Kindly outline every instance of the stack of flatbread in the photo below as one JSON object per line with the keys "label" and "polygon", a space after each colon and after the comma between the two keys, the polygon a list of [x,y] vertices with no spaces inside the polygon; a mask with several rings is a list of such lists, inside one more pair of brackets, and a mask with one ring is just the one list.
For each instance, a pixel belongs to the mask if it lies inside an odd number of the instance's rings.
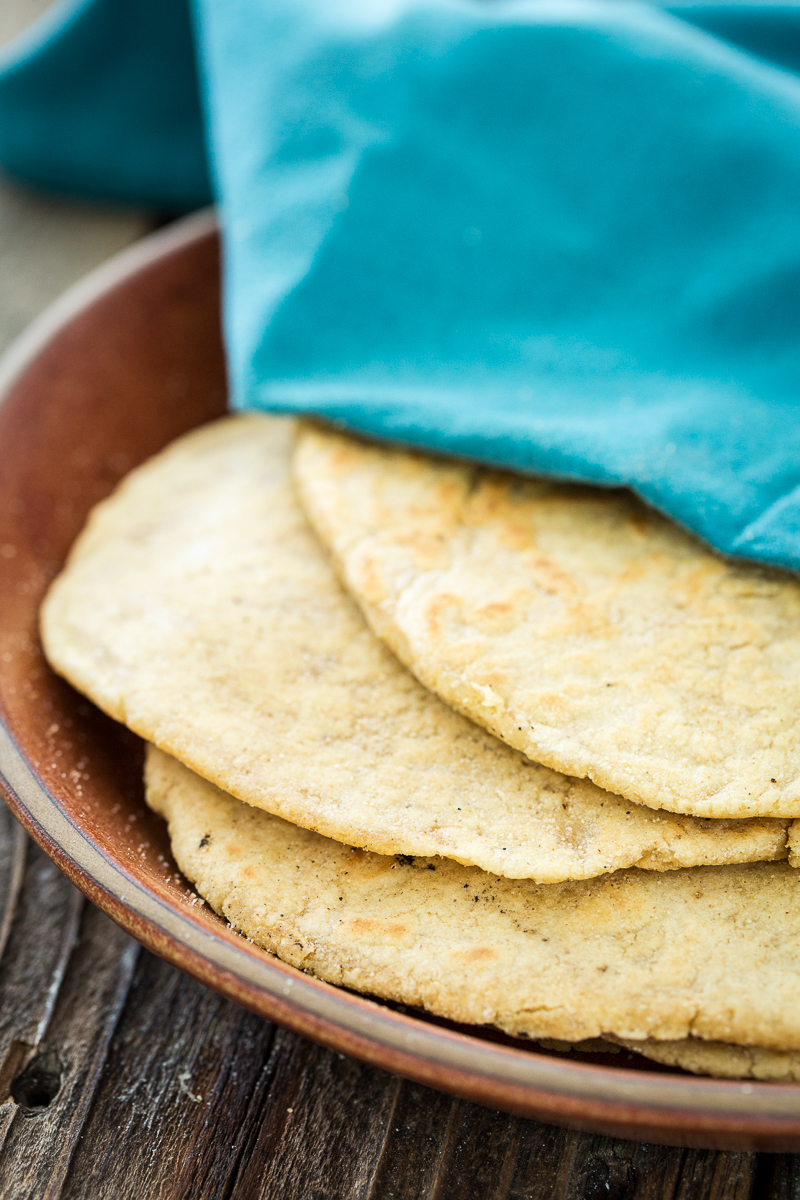
{"label": "stack of flatbread", "polygon": [[150,743],[146,772],[147,802],[167,819],[176,861],[211,907],[258,945],[329,982],[519,1036],[573,1043],[599,1037],[700,1073],[800,1080],[800,877],[791,865],[800,803],[800,586],[793,576],[721,559],[628,494],[524,478],[365,443],[336,432],[265,415],[227,417],[186,436],[132,474],[93,514],[42,608],[42,635],[49,661],[76,687]]}

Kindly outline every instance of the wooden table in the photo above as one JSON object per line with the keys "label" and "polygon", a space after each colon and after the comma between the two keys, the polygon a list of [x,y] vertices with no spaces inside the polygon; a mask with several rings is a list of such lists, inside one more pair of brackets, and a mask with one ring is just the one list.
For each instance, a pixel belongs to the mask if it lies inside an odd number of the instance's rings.
{"label": "wooden table", "polygon": [[[458,1101],[315,1046],[225,1001],[142,950],[82,897],[0,809],[0,1200],[162,1200],[390,1200],[512,1200],[572,1200],[800,1198],[799,1157],[674,1150],[563,1131]],[[99,213],[0,189],[0,262],[12,263],[0,277],[0,328],[8,336],[74,275],[148,229],[142,215]],[[9,225],[27,236],[3,237]]]}
{"label": "wooden table", "polygon": [[[458,1101],[315,1046],[235,1007],[141,949],[84,899],[26,837],[0,805],[0,1097],[0,1200],[448,1200],[800,1200],[800,1157],[675,1150],[572,1133]],[[104,211],[39,197],[0,185],[0,348],[70,282],[147,230],[152,220],[142,214]],[[3,0],[0,35],[14,33],[46,0]]]}
{"label": "wooden table", "polygon": [[322,1049],[231,1004],[146,952],[90,905],[25,836],[8,813],[0,808],[0,929],[9,933],[0,965],[0,1192],[4,1200],[383,1200],[792,1200],[800,1195],[800,1156],[733,1154],[663,1148],[568,1132],[459,1101]]}

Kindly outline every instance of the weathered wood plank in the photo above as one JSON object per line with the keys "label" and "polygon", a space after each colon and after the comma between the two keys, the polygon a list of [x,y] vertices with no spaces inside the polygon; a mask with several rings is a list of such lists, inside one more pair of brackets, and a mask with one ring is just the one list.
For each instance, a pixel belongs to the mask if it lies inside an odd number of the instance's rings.
{"label": "weathered wood plank", "polygon": [[[0,1042],[7,1061],[6,1090],[38,1046],[51,1047],[65,1069],[57,1100],[38,1116],[26,1119],[10,1096],[0,1108],[8,1134],[0,1159],[0,1195],[52,1200],[148,1199],[241,1200],[303,1196],[321,1200],[546,1200],[748,1200],[800,1200],[798,1156],[761,1156],[755,1195],[757,1156],[675,1150],[571,1133],[457,1101],[316,1047],[237,1008],[145,953],[128,991],[135,949],[123,933],[87,904],[77,937],[84,901],[32,845],[25,854],[25,872],[0,969]],[[0,818],[0,904],[14,892],[15,859],[7,844],[19,836]]]}
{"label": "weathered wood plank", "polygon": [[[547,1140],[550,1131],[539,1125],[476,1105],[461,1101],[456,1105],[447,1131],[442,1155],[430,1193],[432,1200],[445,1200],[451,1196],[455,1200],[488,1200],[497,1196],[506,1196],[518,1162],[521,1138],[529,1127],[534,1140]],[[554,1140],[559,1149],[565,1135],[561,1134]]]}
{"label": "weathered wood plank", "polygon": [[370,1200],[381,1200],[385,1196],[395,1200],[418,1200],[432,1195],[450,1137],[460,1111],[460,1103],[451,1097],[407,1081],[400,1081],[390,1115],[375,1172],[368,1194]]}
{"label": "weathered wood plank", "polygon": [[4,1049],[8,1038],[14,1037],[36,1044],[50,1019],[69,956],[77,938],[81,913],[85,902],[82,896],[45,855],[32,842],[26,842],[24,874],[4,953],[0,962],[0,1048]]}
{"label": "weathered wood plank", "polygon": [[394,1077],[281,1030],[277,1033],[269,1067],[272,1077],[263,1110],[260,1129],[251,1154],[239,1172],[230,1200],[327,1200],[367,1200],[400,1084]]}
{"label": "weathered wood plank", "polygon": [[58,1196],[105,1060],[108,1045],[129,987],[139,949],[134,942],[99,911],[85,904],[79,937],[59,987],[53,1014],[31,1059],[11,1083],[11,1094],[17,1104],[0,1159],[0,1196],[24,1195],[27,1200],[54,1200]]}
{"label": "weathered wood plank", "polygon": [[520,1134],[514,1162],[506,1165],[506,1176],[508,1180],[505,1192],[498,1191],[498,1195],[509,1200],[537,1200],[541,1197],[553,1198],[559,1195],[558,1188],[563,1192],[567,1178],[565,1163],[574,1157],[575,1138],[581,1136],[559,1128],[530,1121],[521,1121]]}
{"label": "weathered wood plank", "polygon": [[84,899],[39,849],[28,842],[23,880],[0,966],[0,1082],[4,1090],[0,1094],[0,1147],[4,1141],[16,1111],[9,1089],[12,1079],[32,1056],[51,1018],[69,957],[77,937]]}
{"label": "weathered wood plank", "polygon": [[[126,937],[88,905],[77,943],[75,938],[83,901],[32,846],[6,953],[0,965],[0,1044],[24,1046],[16,1074],[39,1042],[54,1049],[65,1069],[61,1093],[45,1113],[26,1119],[9,1097],[4,1106],[9,1133],[0,1160],[0,1195],[63,1200],[161,1200],[282,1200],[302,1196],[319,1200],[586,1200],[712,1200],[751,1197],[756,1157],[675,1150],[571,1133],[458,1101],[319,1048],[238,1009],[144,952],[125,1000],[125,954],[134,955]],[[771,1161],[782,1165],[766,1195],[794,1200],[796,1156],[781,1156]]]}
{"label": "weathered wood plank", "polygon": [[[17,910],[19,895],[24,875],[27,853],[27,839],[24,831],[4,805],[0,804],[0,959],[4,953],[13,920]],[[2,1094],[2,1084],[0,1080],[0,1094]]]}
{"label": "weathered wood plank", "polygon": [[687,1150],[685,1154],[685,1159],[679,1183],[675,1193],[675,1200],[695,1200],[698,1196],[711,1200],[747,1200],[751,1197],[756,1171],[756,1155],[745,1153],[712,1153],[696,1150]]}
{"label": "weathered wood plank", "polygon": [[251,1125],[260,1118],[265,1072],[275,1028],[212,993],[146,952],[142,952],[95,1097],[64,1184],[63,1196],[71,1200],[158,1200],[175,1197],[181,1200],[209,1200],[228,1196],[241,1158],[253,1141]]}
{"label": "weathered wood plank", "polygon": [[751,1200],[800,1200],[800,1155],[783,1154],[779,1155],[764,1155],[759,1156],[756,1181]]}
{"label": "weathered wood plank", "polygon": [[[800,1156],[718,1155],[621,1142],[577,1134],[496,1113],[394,1078],[304,1042],[227,1003],[144,952],[140,954],[119,930],[84,902],[38,851],[30,848],[10,815],[0,811],[0,1196],[9,1200],[414,1200],[782,1200],[800,1200]],[[107,211],[37,195],[0,183],[0,344],[4,344],[71,281],[147,230],[142,214]],[[61,1087],[41,1114],[25,1118],[9,1091],[32,1100],[36,1079],[19,1089],[22,1070],[40,1048],[52,1048]],[[0,40],[23,27],[49,0],[5,0],[0,13]],[[47,1094],[46,1070],[37,1084]]]}

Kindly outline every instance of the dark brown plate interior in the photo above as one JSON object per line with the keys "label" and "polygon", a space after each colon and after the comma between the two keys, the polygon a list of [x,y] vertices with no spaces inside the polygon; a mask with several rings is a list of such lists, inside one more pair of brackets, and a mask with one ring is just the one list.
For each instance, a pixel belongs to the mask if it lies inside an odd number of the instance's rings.
{"label": "dark brown plate interior", "polygon": [[38,603],[90,509],[126,472],[181,433],[225,412],[226,386],[220,331],[218,242],[211,217],[199,216],[146,240],[74,289],[23,338],[7,359],[2,379],[0,511],[0,714],[0,762],[7,801],[34,837],[86,894],[148,947],[231,998],[316,1040],[427,1084],[497,1107],[574,1127],[652,1141],[711,1147],[800,1150],[800,1086],[704,1080],[658,1068],[631,1054],[599,1058],[548,1054],[489,1031],[464,1029],[347,993],[305,976],[244,941],[195,898],[174,867],[163,825],[142,803],[141,744],[52,674],[42,659],[37,636]]}

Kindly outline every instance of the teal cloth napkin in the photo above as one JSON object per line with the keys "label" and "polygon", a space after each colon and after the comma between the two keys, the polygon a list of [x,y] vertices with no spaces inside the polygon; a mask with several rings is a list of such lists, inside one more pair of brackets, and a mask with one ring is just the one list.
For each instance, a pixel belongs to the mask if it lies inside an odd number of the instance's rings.
{"label": "teal cloth napkin", "polygon": [[202,101],[198,100],[186,7],[175,0],[85,0],[60,6],[39,30],[11,50],[0,73],[0,159],[8,170],[47,186],[188,208],[208,195],[203,126],[224,229],[226,334],[235,406],[319,414],[370,434],[518,469],[609,485],[626,484],[725,552],[800,568],[800,7],[757,5],[688,5],[663,9],[629,0],[197,0],[194,12]]}

